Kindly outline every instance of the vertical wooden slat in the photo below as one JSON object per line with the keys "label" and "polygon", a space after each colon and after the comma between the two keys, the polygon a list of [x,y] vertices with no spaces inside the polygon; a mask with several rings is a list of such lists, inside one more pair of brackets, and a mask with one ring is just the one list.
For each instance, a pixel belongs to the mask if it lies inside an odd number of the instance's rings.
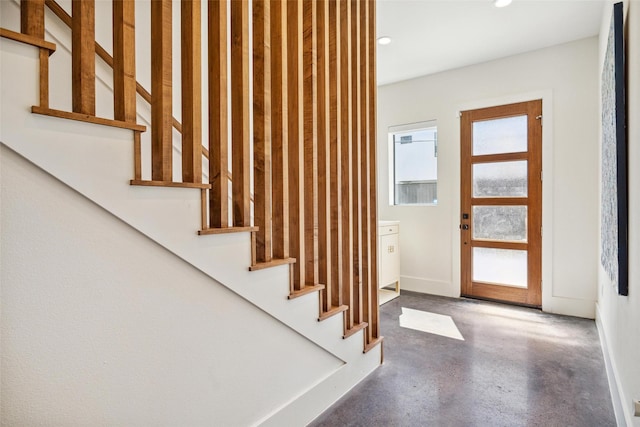
{"label": "vertical wooden slat", "polygon": [[172,45],[172,15],[171,0],[156,0],[151,2],[151,92],[152,98],[151,105],[152,121],[151,125],[152,163],[152,179],[158,181],[172,181]]}
{"label": "vertical wooden slat", "polygon": [[273,257],[279,259],[289,258],[289,202],[288,193],[289,189],[288,168],[288,131],[287,52],[286,32],[287,24],[287,14],[286,3],[280,0],[273,0],[270,7],[271,17],[270,23],[271,39],[271,101],[272,109],[271,113],[272,163],[272,182],[273,194],[272,198],[273,214],[272,232],[273,236]]}
{"label": "vertical wooden slat", "polygon": [[207,228],[208,228],[207,201],[207,189],[201,189],[201,229],[203,230]]}
{"label": "vertical wooden slat", "polygon": [[341,77],[340,86],[341,152],[342,160],[341,164],[342,232],[342,258],[343,264],[342,271],[343,279],[342,283],[343,303],[349,307],[345,315],[345,329],[349,330],[354,326],[353,293],[353,259],[353,229],[352,212],[353,194],[351,170],[352,166],[351,121],[351,58],[351,13],[350,0],[341,0],[340,5],[340,69]]}
{"label": "vertical wooden slat", "polygon": [[40,49],[39,56],[40,67],[39,80],[39,98],[40,106],[44,108],[49,108],[49,52],[45,49]]}
{"label": "vertical wooden slat", "polygon": [[360,83],[360,26],[359,17],[360,1],[351,1],[351,33],[352,59],[351,66],[352,90],[351,94],[352,104],[352,132],[351,136],[352,152],[352,185],[353,201],[351,207],[353,214],[352,220],[353,234],[353,263],[352,268],[354,279],[353,286],[354,286],[352,307],[354,312],[354,322],[359,325],[362,321],[362,298],[361,257],[362,237],[360,232],[362,211],[360,180],[361,164],[361,111],[360,96],[361,92]]}
{"label": "vertical wooden slat", "polygon": [[317,88],[317,45],[316,0],[303,0],[303,117],[303,151],[304,163],[303,167],[304,193],[304,246],[306,267],[305,268],[305,284],[318,284],[318,166],[317,147],[318,143],[317,134],[318,119]]}
{"label": "vertical wooden slat", "polygon": [[318,281],[326,286],[322,291],[322,305],[321,310],[325,312],[332,307],[331,253],[330,229],[331,225],[330,204],[330,130],[329,126],[330,114],[329,108],[330,104],[329,85],[328,81],[329,75],[329,27],[328,23],[329,15],[328,11],[329,1],[325,0],[318,0],[317,5],[317,129],[318,151],[318,266]]}
{"label": "vertical wooden slat", "polygon": [[21,33],[44,39],[45,24],[44,19],[44,10],[45,0],[20,0]]}
{"label": "vertical wooden slat", "polygon": [[134,123],[136,122],[136,84],[135,61],[135,0],[114,0],[112,5],[113,11],[113,73],[114,95],[114,119]]}
{"label": "vertical wooden slat", "polygon": [[369,56],[367,65],[369,77],[368,83],[369,87],[368,119],[369,135],[369,168],[370,224],[370,286],[371,294],[370,305],[371,309],[368,328],[369,343],[380,338],[379,323],[378,284],[378,261],[377,257],[378,239],[377,196],[377,148],[376,137],[377,133],[376,112],[377,105],[376,98],[377,89],[376,72],[376,0],[369,0],[368,33],[368,48]]}
{"label": "vertical wooden slat", "polygon": [[330,142],[329,156],[330,160],[330,203],[331,209],[330,220],[331,238],[330,236],[331,277],[330,281],[332,288],[330,297],[332,306],[337,307],[343,305],[342,280],[343,262],[342,229],[341,170],[342,165],[341,148],[341,80],[340,57],[341,47],[339,34],[340,10],[337,1],[331,0],[329,4],[329,74],[328,81],[330,101],[329,138]]}
{"label": "vertical wooden slat", "polygon": [[304,235],[304,203],[302,175],[303,169],[303,117],[301,105],[303,100],[302,69],[303,60],[302,55],[302,0],[291,0],[286,2],[287,10],[287,44],[288,108],[288,139],[289,193],[289,217],[290,221],[289,234],[289,241],[291,256],[298,258],[292,269],[292,291],[303,290],[305,282]]}
{"label": "vertical wooden slat", "polygon": [[271,248],[271,133],[271,97],[270,92],[271,88],[270,43],[270,0],[253,0],[253,89],[254,183],[254,224],[258,227],[258,231],[254,233],[256,241],[254,247],[256,252],[255,257],[255,262],[268,262],[272,259]]}
{"label": "vertical wooden slat", "polygon": [[228,227],[228,193],[229,189],[228,170],[228,117],[227,56],[228,52],[227,45],[227,1],[211,0],[208,3],[208,53],[209,127],[209,179],[211,186],[209,197],[209,227],[216,228]]}
{"label": "vertical wooden slat", "polygon": [[134,135],[134,180],[142,180],[142,163],[141,140],[141,132],[135,130]]}
{"label": "vertical wooden slat", "polygon": [[[30,35],[44,39],[45,29],[44,8],[45,4],[45,0],[20,0],[21,26],[21,32]],[[39,90],[40,90],[40,106],[44,108],[48,108],[49,102],[49,52],[45,49],[40,49],[39,55],[40,65]]]}
{"label": "vertical wooden slat", "polygon": [[95,0],[72,0],[72,108],[74,112],[95,116]]}
{"label": "vertical wooden slat", "polygon": [[201,72],[201,5],[200,0],[181,0],[181,53],[182,87],[182,176],[183,182],[196,183],[202,183],[202,95]]}
{"label": "vertical wooden slat", "polygon": [[247,0],[236,0],[231,2],[230,10],[231,16],[231,107],[232,139],[232,198],[234,226],[241,227],[250,226],[250,169],[249,100],[249,24],[248,13],[249,5]]}
{"label": "vertical wooden slat", "polygon": [[[363,314],[364,321],[369,324],[372,320],[371,311],[373,306],[370,275],[371,271],[370,262],[371,258],[370,233],[371,198],[369,190],[370,186],[370,151],[369,116],[368,111],[371,93],[369,83],[369,50],[368,46],[369,38],[369,29],[368,25],[369,13],[369,2],[364,0],[361,4],[360,23],[360,50],[361,72],[360,80],[361,94],[360,98],[361,110],[361,184],[362,214],[361,231],[362,253],[362,272]],[[367,327],[365,334],[365,343],[371,342],[371,328]]]}

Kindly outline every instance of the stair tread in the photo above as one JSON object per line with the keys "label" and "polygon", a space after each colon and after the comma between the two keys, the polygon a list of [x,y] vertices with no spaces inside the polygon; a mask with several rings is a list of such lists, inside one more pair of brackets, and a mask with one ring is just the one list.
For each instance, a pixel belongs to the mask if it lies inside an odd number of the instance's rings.
{"label": "stair tread", "polygon": [[319,284],[315,285],[306,285],[303,289],[291,292],[288,297],[288,299],[294,299],[310,293],[316,292],[321,290],[325,288],[325,285]]}
{"label": "stair tread", "polygon": [[322,321],[327,319],[335,315],[345,311],[349,309],[347,305],[339,305],[341,306],[336,306],[332,307],[327,311],[320,314],[318,321]]}
{"label": "stair tread", "polygon": [[101,125],[127,129],[142,132],[146,131],[146,126],[127,122],[109,119],[78,113],[59,110],[37,106],[32,106],[32,113],[54,117],[79,121]]}
{"label": "stair tread", "polygon": [[372,341],[364,347],[363,353],[366,353],[372,349],[379,344],[381,344],[383,341],[384,337],[382,336],[380,336]]}
{"label": "stair tread", "polygon": [[241,232],[253,232],[258,230],[258,227],[247,226],[245,227],[227,227],[213,228],[209,228],[198,230],[198,235],[208,235],[223,234]]}
{"label": "stair tread", "polygon": [[165,187],[188,188],[206,189],[210,188],[210,184],[198,183],[189,183],[168,181],[142,180],[132,179],[130,181],[130,185],[139,186],[150,186]]}
{"label": "stair tread", "polygon": [[353,335],[362,330],[368,326],[368,322],[361,322],[361,323],[353,325],[353,327],[349,329],[347,329],[343,335],[343,339],[345,339]]}
{"label": "stair tread", "polygon": [[255,271],[268,268],[284,265],[292,264],[296,262],[296,258],[279,258],[277,259],[273,259],[267,262],[260,262],[250,266],[248,271]]}

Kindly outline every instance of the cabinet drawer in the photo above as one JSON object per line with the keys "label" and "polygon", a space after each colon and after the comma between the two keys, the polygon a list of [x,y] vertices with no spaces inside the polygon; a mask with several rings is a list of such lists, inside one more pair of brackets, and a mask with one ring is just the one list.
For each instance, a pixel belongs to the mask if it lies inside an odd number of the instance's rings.
{"label": "cabinet drawer", "polygon": [[379,228],[378,232],[380,236],[392,234],[397,234],[399,230],[399,224],[395,224],[393,225],[379,226]]}

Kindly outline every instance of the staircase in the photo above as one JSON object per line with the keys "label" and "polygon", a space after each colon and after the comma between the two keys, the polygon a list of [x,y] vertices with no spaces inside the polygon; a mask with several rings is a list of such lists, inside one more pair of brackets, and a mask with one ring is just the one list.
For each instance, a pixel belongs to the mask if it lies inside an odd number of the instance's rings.
{"label": "staircase", "polygon": [[[282,354],[238,354],[235,369],[241,378],[241,363],[267,364],[259,371],[276,369],[275,376],[303,378],[300,384],[290,380],[272,383],[284,388],[267,404],[246,401],[245,408],[212,418],[221,425],[299,425],[306,424],[374,369],[381,361],[377,298],[375,148],[375,3],[371,1],[312,1],[112,2],[2,1],[2,160],[8,177],[21,164],[16,155],[52,176],[209,278],[212,286],[223,286],[239,297],[247,311],[256,310],[276,322],[268,327],[288,337],[301,354],[285,354],[291,361],[289,368],[275,361]],[[234,378],[217,386],[230,392],[217,403],[223,408],[241,400],[249,386]],[[174,87],[174,62],[180,63],[180,86]],[[254,332],[240,332],[255,340],[261,333],[257,324]],[[178,32],[171,23],[172,14],[181,16]],[[72,412],[61,422],[77,422]],[[306,360],[313,369],[298,372]],[[139,60],[150,51],[151,62]],[[179,45],[179,61],[171,52]],[[98,423],[100,416],[88,417],[89,422]],[[203,35],[199,22],[208,22]],[[126,416],[118,421],[132,423]]]}

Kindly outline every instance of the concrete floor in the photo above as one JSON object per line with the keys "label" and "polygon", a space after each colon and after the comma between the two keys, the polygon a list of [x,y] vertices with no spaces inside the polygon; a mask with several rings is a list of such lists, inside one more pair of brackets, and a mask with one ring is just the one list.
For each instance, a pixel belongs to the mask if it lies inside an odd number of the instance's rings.
{"label": "concrete floor", "polygon": [[[467,299],[452,299],[402,291],[402,296],[380,307],[381,327],[384,338],[384,364],[313,422],[311,426],[594,426],[616,426],[601,349],[594,321],[543,313],[538,310]],[[465,341],[399,327],[398,319],[403,307],[451,316]]]}

